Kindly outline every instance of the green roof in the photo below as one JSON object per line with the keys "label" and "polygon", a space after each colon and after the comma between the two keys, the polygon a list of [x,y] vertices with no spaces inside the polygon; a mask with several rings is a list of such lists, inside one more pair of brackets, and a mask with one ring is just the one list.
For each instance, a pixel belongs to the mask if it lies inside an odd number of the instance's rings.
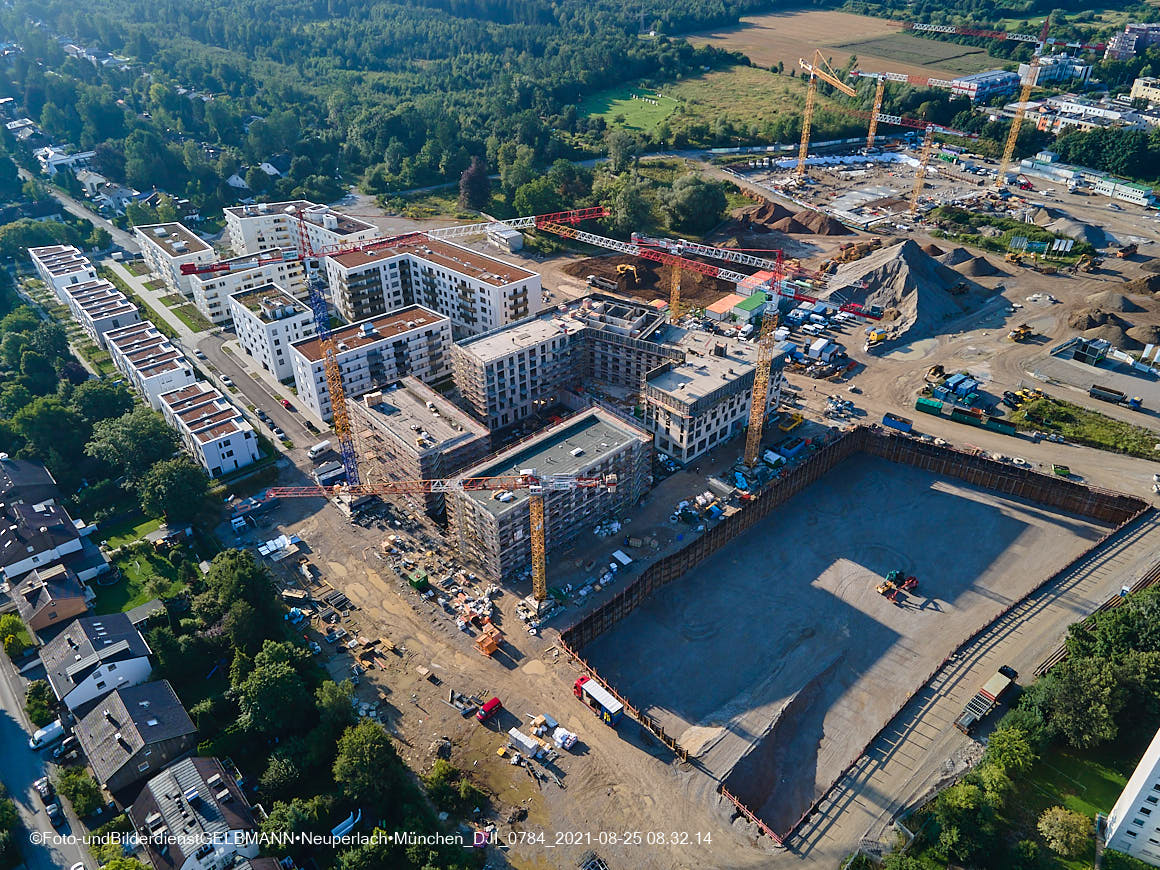
{"label": "green roof", "polygon": [[734,308],[742,311],[751,312],[764,305],[767,300],[765,291],[758,291],[735,305]]}

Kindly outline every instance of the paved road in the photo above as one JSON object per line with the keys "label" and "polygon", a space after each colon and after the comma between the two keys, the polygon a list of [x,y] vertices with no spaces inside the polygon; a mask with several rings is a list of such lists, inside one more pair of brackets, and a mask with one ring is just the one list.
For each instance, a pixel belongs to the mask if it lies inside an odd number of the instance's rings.
{"label": "paved road", "polygon": [[[140,249],[132,233],[126,232],[92,211],[84,203],[53,187],[50,192],[63,206],[68,212],[110,232],[115,244],[128,251],[138,253]],[[43,182],[44,178],[38,175],[33,175],[26,170],[20,168],[19,173],[23,180],[34,179]]]}
{"label": "paved road", "polygon": [[[0,665],[0,777],[16,804],[25,830],[16,833],[28,870],[63,870],[85,860],[88,866],[94,866],[80,844],[31,845],[28,832],[54,833],[43,806],[31,783],[46,774],[45,757],[28,749],[28,740],[32,729],[23,710],[23,682],[5,656]],[[66,802],[62,801],[68,821],[60,830],[61,834],[82,833],[82,829]]]}

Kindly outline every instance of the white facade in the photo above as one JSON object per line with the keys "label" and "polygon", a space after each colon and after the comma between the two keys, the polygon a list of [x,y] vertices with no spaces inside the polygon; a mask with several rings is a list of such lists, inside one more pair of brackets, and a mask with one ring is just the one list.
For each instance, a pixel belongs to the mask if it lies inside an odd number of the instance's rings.
{"label": "white facade", "polygon": [[294,250],[300,255],[306,255],[300,240],[304,231],[310,249],[315,252],[332,246],[353,244],[360,241],[376,238],[381,235],[374,225],[342,214],[325,206],[306,201],[292,201],[225,208],[226,235],[234,252],[239,256],[273,248]]}
{"label": "white facade", "polygon": [[1134,857],[1152,866],[1160,867],[1160,732],[1157,732],[1108,816],[1105,831],[1106,846]]}
{"label": "white facade", "polygon": [[957,78],[952,81],[952,92],[961,96],[965,96],[974,101],[988,98],[995,95],[1013,92],[1019,89],[1021,81],[1017,73],[998,70],[991,70]]}
{"label": "white facade", "polygon": [[237,408],[215,388],[204,382],[198,382],[190,386],[162,395],[160,399],[162,413],[171,426],[178,432],[184,446],[207,471],[211,477],[218,477],[253,463],[260,457],[257,438],[251,425]]}
{"label": "white facade", "polygon": [[108,281],[98,279],[68,288],[66,292],[67,300],[74,319],[82,326],[90,337],[101,346],[105,346],[105,333],[140,322],[139,310]]}
{"label": "white facade", "polygon": [[87,167],[95,156],[95,151],[70,152],[55,146],[48,146],[34,151],[42,172],[50,177],[54,177],[60,170],[72,170]]}
{"label": "white facade", "polygon": [[161,410],[160,396],[196,382],[193,369],[186,358],[151,323],[143,322],[106,333],[106,345],[112,361],[154,410]]}
{"label": "white facade", "polygon": [[66,302],[65,288],[98,279],[96,270],[88,259],[74,246],[53,245],[44,247],[30,248],[29,253],[38,275],[62,302]]}
{"label": "white facade", "polygon": [[212,247],[180,223],[169,223],[152,225],[134,226],[134,234],[141,248],[142,256],[153,275],[164,282],[171,292],[192,297],[191,277],[181,274],[181,266],[187,264],[207,265],[216,261],[216,255]]}
{"label": "white facade", "polygon": [[[297,260],[281,260],[230,272],[222,272],[188,276],[194,304],[203,315],[216,325],[230,322],[232,315],[228,300],[234,294],[254,289],[272,282],[287,290],[295,297],[302,298],[308,294],[305,271],[302,262]],[[275,250],[262,253],[276,254]],[[249,258],[233,258],[242,261]]]}
{"label": "white facade", "polygon": [[1139,77],[1134,80],[1130,95],[1130,99],[1144,99],[1151,103],[1160,103],[1160,78],[1150,77]]}
{"label": "white facade", "polygon": [[[409,375],[428,383],[436,382],[450,376],[451,326],[449,319],[421,306],[412,306],[395,312],[348,326],[333,333],[345,394],[352,399]],[[315,338],[294,344],[291,349],[292,368],[299,399],[315,414],[324,420],[331,420],[332,413],[319,340]]]}
{"label": "white facade", "polygon": [[291,361],[291,344],[313,337],[317,331],[312,311],[276,284],[268,283],[256,288],[231,295],[228,300],[230,313],[239,342],[244,350],[280,381],[294,377]]}
{"label": "white facade", "polygon": [[106,663],[99,666],[81,680],[65,697],[60,699],[71,711],[81,708],[115,690],[141,684],[149,680],[152,670],[148,657],[143,656],[122,661]]}
{"label": "white facade", "polygon": [[457,338],[481,334],[540,312],[543,304],[540,275],[464,247],[438,240],[424,240],[420,243],[368,253],[352,252],[326,258],[326,273],[335,307],[348,320],[360,320],[412,304],[422,305],[449,317]]}

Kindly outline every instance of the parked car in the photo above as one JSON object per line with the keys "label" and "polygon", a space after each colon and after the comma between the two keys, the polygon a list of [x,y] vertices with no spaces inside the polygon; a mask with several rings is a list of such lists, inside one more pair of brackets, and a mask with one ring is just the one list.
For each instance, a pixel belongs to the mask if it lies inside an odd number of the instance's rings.
{"label": "parked car", "polygon": [[34,781],[33,785],[43,803],[47,806],[54,798],[54,789],[50,779],[46,776]]}
{"label": "parked car", "polygon": [[55,800],[46,806],[46,812],[53,827],[61,827],[66,821],[63,811],[59,802]]}
{"label": "parked car", "polygon": [[267,423],[270,419],[269,415],[261,408],[255,408],[255,414],[258,418],[260,420]]}
{"label": "parked car", "polygon": [[290,411],[296,410],[289,400],[284,399],[280,401],[284,408]]}
{"label": "parked car", "polygon": [[207,358],[204,352],[200,350],[195,350],[194,353],[195,358],[199,360],[205,361]]}
{"label": "parked car", "polygon": [[74,735],[70,735],[57,746],[53,751],[52,756],[54,760],[61,760],[70,757],[80,749],[79,739]]}
{"label": "parked car", "polygon": [[493,697],[482,705],[476,715],[478,722],[486,722],[502,709],[502,704],[497,697]]}
{"label": "parked car", "polygon": [[223,375],[221,378],[222,384],[228,388],[234,388],[234,383],[230,377]]}
{"label": "parked car", "polygon": [[286,436],[283,430],[279,426],[275,426],[271,429],[274,436],[280,440],[286,440]]}

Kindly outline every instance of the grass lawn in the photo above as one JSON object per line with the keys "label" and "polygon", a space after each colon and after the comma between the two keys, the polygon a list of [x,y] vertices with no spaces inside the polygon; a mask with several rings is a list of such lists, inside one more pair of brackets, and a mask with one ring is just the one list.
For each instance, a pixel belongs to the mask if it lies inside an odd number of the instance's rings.
{"label": "grass lawn", "polygon": [[652,132],[681,105],[680,100],[670,96],[636,88],[619,88],[588,96],[579,107],[579,112],[589,117],[603,117],[609,124],[645,132]]}
{"label": "grass lawn", "polygon": [[173,293],[160,297],[160,301],[168,307],[173,308],[187,303],[186,298],[180,294]]}
{"label": "grass lawn", "polygon": [[176,337],[176,333],[172,326],[150,305],[142,298],[136,295],[133,291],[117,273],[110,269],[101,267],[99,271],[99,275],[109,281],[132,302],[138,306],[145,315],[145,319],[149,320],[163,335],[172,339]]}
{"label": "grass lawn", "polygon": [[143,276],[149,273],[148,267],[145,263],[138,261],[130,261],[122,264],[126,270],[135,276]]}
{"label": "grass lawn", "polygon": [[83,343],[74,344],[74,350],[104,377],[116,373],[116,368],[112,363],[109,354],[98,346],[87,340]]}
{"label": "grass lawn", "polygon": [[157,291],[162,289],[165,287],[165,283],[159,279],[153,279],[144,283],[144,286],[151,290]]}
{"label": "grass lawn", "polygon": [[1068,440],[1096,448],[1152,460],[1156,456],[1155,446],[1160,443],[1160,433],[1152,430],[1110,417],[1102,413],[1051,397],[1046,397],[1026,404],[1011,414],[1010,421],[1023,428],[1058,433]]}
{"label": "grass lawn", "polygon": [[471,222],[483,220],[477,212],[463,209],[459,206],[457,186],[451,185],[437,190],[403,196],[385,197],[381,198],[381,206],[388,210],[413,220],[444,218]]}
{"label": "grass lawn", "polygon": [[[125,611],[150,601],[153,597],[175,595],[185,587],[177,579],[177,569],[165,558],[156,554],[134,554],[121,555],[113,560],[113,567],[121,571],[122,579],[114,585],[106,586],[97,585],[93,587],[97,597],[94,606],[94,612],[98,615]],[[163,582],[162,587],[154,591],[150,591],[151,581],[156,578]]]}
{"label": "grass lawn", "polygon": [[[1003,60],[989,56],[983,48],[930,38],[921,37],[906,33],[895,33],[864,40],[847,42],[833,47],[836,61],[843,51],[860,57],[869,56],[890,58],[903,63],[936,68],[948,73],[967,74],[1004,66]],[[867,66],[869,71],[878,71],[884,68]]]}
{"label": "grass lawn", "polygon": [[117,548],[142,539],[146,534],[159,528],[162,523],[160,518],[149,519],[137,516],[115,524],[101,530],[101,540],[108,544],[110,548]]}
{"label": "grass lawn", "polygon": [[178,317],[186,326],[195,332],[202,332],[213,328],[213,324],[198,311],[194,305],[190,303],[185,303],[171,308],[172,313]]}

